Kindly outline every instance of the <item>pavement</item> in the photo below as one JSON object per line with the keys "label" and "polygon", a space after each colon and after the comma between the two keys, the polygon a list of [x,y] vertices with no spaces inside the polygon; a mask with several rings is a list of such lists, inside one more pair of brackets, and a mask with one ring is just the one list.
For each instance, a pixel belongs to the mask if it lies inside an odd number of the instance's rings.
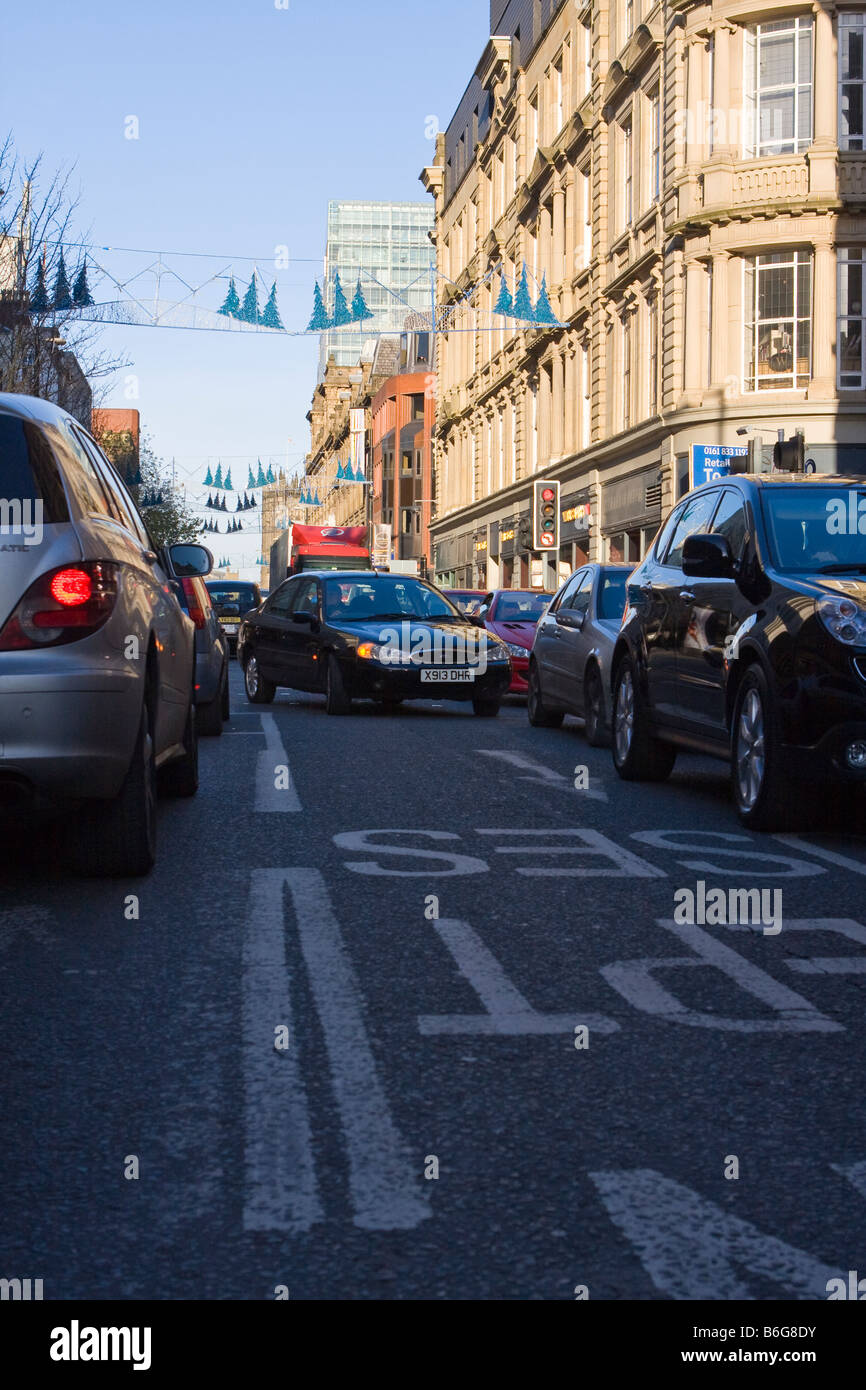
{"label": "pavement", "polygon": [[[233,716],[221,739],[201,740],[201,787],[196,800],[160,803],[158,866],[147,880],[76,880],[61,867],[51,831],[5,827],[0,847],[3,1064],[1,1278],[42,1278],[45,1299],[726,1299],[827,1298],[827,1281],[866,1268],[866,1123],[861,1100],[866,976],[866,822],[847,807],[821,832],[785,838],[747,833],[733,815],[724,765],[684,755],[665,785],[620,783],[607,751],[588,748],[576,719],[557,730],[530,729],[523,704],[511,700],[494,721],[455,703],[404,705],[391,715],[361,704],[347,718],[327,718],[321,698],[281,690],[272,706],[249,706],[232,665]],[[765,889],[766,918],[732,924],[699,912],[712,888]],[[699,921],[674,920],[688,889]]]}

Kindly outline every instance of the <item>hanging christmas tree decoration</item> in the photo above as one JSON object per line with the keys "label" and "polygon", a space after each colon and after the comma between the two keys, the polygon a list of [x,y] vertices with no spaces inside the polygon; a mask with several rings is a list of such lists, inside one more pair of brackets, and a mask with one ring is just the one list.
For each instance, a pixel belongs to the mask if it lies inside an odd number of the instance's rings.
{"label": "hanging christmas tree decoration", "polygon": [[223,495],[220,506],[220,511],[227,512],[227,498]]}
{"label": "hanging christmas tree decoration", "polygon": [[63,252],[61,248],[58,266],[55,279],[52,297],[52,307],[56,310],[67,310],[73,307],[71,292],[68,279]]}
{"label": "hanging christmas tree decoration", "polygon": [[344,471],[341,463],[338,463],[336,474],[336,480],[341,481],[345,480],[346,475]]}
{"label": "hanging christmas tree decoration", "polygon": [[204,485],[210,488],[213,486],[213,477],[211,471],[210,466],[208,466],[204,481]]}
{"label": "hanging christmas tree decoration", "polygon": [[250,509],[257,509],[257,500],[253,495],[250,499]]}
{"label": "hanging christmas tree decoration", "polygon": [[235,509],[238,513],[242,508],[242,504],[241,499],[239,494],[238,496]]}
{"label": "hanging christmas tree decoration", "polygon": [[246,291],[240,311],[236,316],[242,321],[251,324],[258,324],[260,320],[258,304],[258,295],[255,270]]}
{"label": "hanging christmas tree decoration", "polygon": [[255,485],[255,481],[252,470],[250,465],[248,468],[248,479],[247,488],[254,488],[256,484]]}
{"label": "hanging christmas tree decoration", "polygon": [[318,493],[317,488],[312,502],[313,506],[317,507],[321,506],[321,504]]}
{"label": "hanging christmas tree decoration", "polygon": [[212,497],[209,492],[207,501],[205,505],[205,509],[212,509],[213,507]]}
{"label": "hanging christmas tree decoration", "polygon": [[266,480],[267,484],[271,484],[275,483],[276,479],[273,470],[272,466],[270,463],[267,471]]}
{"label": "hanging christmas tree decoration", "polygon": [[50,305],[46,281],[46,253],[44,248],[37,265],[35,281],[30,296],[30,310],[32,314],[39,315],[46,313],[49,309]]}
{"label": "hanging christmas tree decoration", "polygon": [[229,467],[226,474],[225,479],[223,486],[227,490],[234,490],[231,480],[231,471]]}
{"label": "hanging christmas tree decoration", "polygon": [[540,324],[552,326],[563,326],[554,314],[549,299],[546,284],[546,274],[543,274],[538,298],[533,312],[535,321]]}
{"label": "hanging christmas tree decoration", "polygon": [[351,307],[351,315],[353,320],[363,321],[374,317],[373,312],[369,308],[364,297],[361,286],[360,275],[359,275]]}
{"label": "hanging christmas tree decoration", "polygon": [[352,322],[353,315],[349,309],[341,283],[339,273],[335,273],[333,327],[341,327]]}
{"label": "hanging christmas tree decoration", "polygon": [[522,270],[519,285],[513,301],[513,317],[530,321],[534,321],[534,312],[529,293],[527,268],[525,260],[522,266]]}
{"label": "hanging christmas tree decoration", "polygon": [[262,487],[266,485],[267,481],[261,465],[260,459],[258,462],[258,473],[256,481],[256,487]]}
{"label": "hanging christmas tree decoration", "polygon": [[327,330],[333,326],[333,321],[329,318],[325,309],[322,294],[317,280],[314,289],[314,305],[312,314],[306,330],[317,332]]}
{"label": "hanging christmas tree decoration", "polygon": [[237,520],[235,527],[236,532],[242,532],[244,528],[243,529],[243,524],[241,520]]}
{"label": "hanging christmas tree decoration", "polygon": [[511,315],[513,311],[513,300],[508,287],[504,271],[501,274],[499,293],[496,302],[493,307],[493,312],[498,314]]}
{"label": "hanging christmas tree decoration", "polygon": [[91,307],[94,303],[89,287],[87,277],[87,266],[85,257],[79,270],[75,280],[72,292],[73,303],[75,307]]}
{"label": "hanging christmas tree decoration", "polygon": [[238,318],[241,306],[234,278],[230,276],[229,288],[223,304],[218,311],[220,315]]}
{"label": "hanging christmas tree decoration", "polygon": [[213,481],[214,486],[218,489],[222,489],[224,485],[222,478],[222,472],[221,463],[219,463]]}
{"label": "hanging christmas tree decoration", "polygon": [[261,321],[262,325],[272,329],[284,330],[284,326],[279,315],[276,299],[276,283],[274,282],[271,288],[267,302],[261,316]]}

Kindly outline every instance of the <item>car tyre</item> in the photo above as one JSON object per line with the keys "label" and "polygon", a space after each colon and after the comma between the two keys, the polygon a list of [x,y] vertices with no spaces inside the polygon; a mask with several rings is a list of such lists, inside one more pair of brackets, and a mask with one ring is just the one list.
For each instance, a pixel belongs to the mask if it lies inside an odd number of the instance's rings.
{"label": "car tyre", "polygon": [[230,689],[228,659],[227,661],[225,671],[220,703],[221,713],[223,721],[228,721],[230,717]]}
{"label": "car tyre", "polygon": [[585,734],[588,744],[593,747],[605,747],[609,741],[609,732],[605,721],[604,698],[601,677],[598,667],[593,665],[587,673],[584,690],[584,712]]}
{"label": "car tyre", "polygon": [[224,674],[219,693],[213,700],[197,707],[196,715],[197,723],[197,730],[200,736],[216,737],[221,736],[223,723],[223,687],[227,685],[227,680]]}
{"label": "car tyre", "polygon": [[778,714],[765,673],[759,665],[752,665],[744,676],[737,693],[732,724],[731,749],[731,774],[733,799],[739,818],[744,825],[753,830],[774,831],[793,828],[803,816],[796,809],[803,799],[802,788],[798,791],[784,767],[784,756]]}
{"label": "car tyre", "polygon": [[665,781],[670,774],[676,761],[676,748],[653,736],[649,730],[649,717],[641,692],[634,664],[631,657],[625,656],[617,669],[614,686],[612,744],[613,759],[616,770],[621,778],[628,781]]}
{"label": "car tyre", "polygon": [[501,701],[499,698],[493,698],[476,697],[472,699],[473,712],[476,717],[490,718],[498,717]]}
{"label": "car tyre", "polygon": [[255,704],[273,702],[276,691],[276,686],[261,675],[256,654],[251,652],[246,660],[244,667],[244,679],[245,689],[248,701]]}
{"label": "car tyre", "polygon": [[527,703],[527,711],[530,724],[534,727],[561,727],[564,717],[564,712],[551,710],[544,704],[537,665],[534,660],[530,665],[528,676]]}
{"label": "car tyre", "polygon": [[196,793],[199,785],[197,723],[195,707],[191,696],[188,710],[182,745],[184,750],[181,756],[160,770],[159,777],[159,786],[162,793],[167,796],[181,798],[193,797]]}
{"label": "car tyre", "polygon": [[344,715],[349,713],[351,709],[351,700],[346,692],[338,657],[331,651],[328,655],[325,680],[326,712],[330,715]]}
{"label": "car tyre", "polygon": [[72,870],[82,877],[135,877],[148,874],[156,859],[156,806],[157,784],[150,712],[145,701],[131,762],[119,793],[115,798],[85,807],[70,833],[67,845]]}

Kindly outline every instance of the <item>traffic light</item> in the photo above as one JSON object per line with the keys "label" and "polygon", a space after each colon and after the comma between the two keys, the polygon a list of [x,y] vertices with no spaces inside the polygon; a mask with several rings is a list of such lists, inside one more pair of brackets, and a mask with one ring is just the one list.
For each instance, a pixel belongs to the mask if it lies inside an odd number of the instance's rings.
{"label": "traffic light", "polygon": [[803,433],[797,433],[787,440],[780,440],[774,445],[773,456],[774,468],[779,471],[804,473],[805,453],[805,441]]}
{"label": "traffic light", "polygon": [[522,516],[518,522],[517,537],[517,550],[520,552],[531,550],[532,546],[532,533],[531,520],[529,516]]}
{"label": "traffic light", "polygon": [[537,480],[532,483],[532,549],[536,551],[556,551],[559,547],[560,512],[560,481]]}

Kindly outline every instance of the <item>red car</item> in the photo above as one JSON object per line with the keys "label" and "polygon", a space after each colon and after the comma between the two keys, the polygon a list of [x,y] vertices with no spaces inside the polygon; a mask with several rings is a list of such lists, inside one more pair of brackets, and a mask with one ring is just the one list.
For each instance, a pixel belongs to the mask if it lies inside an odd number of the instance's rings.
{"label": "red car", "polygon": [[471,619],[477,615],[482,604],[488,601],[489,596],[485,590],[459,589],[445,589],[441,590],[449,600],[456,605],[465,616]]}
{"label": "red car", "polygon": [[512,678],[508,693],[526,694],[528,687],[528,664],[537,624],[554,596],[551,591],[500,589],[489,593],[484,598],[480,614],[486,628],[507,644],[512,656]]}

